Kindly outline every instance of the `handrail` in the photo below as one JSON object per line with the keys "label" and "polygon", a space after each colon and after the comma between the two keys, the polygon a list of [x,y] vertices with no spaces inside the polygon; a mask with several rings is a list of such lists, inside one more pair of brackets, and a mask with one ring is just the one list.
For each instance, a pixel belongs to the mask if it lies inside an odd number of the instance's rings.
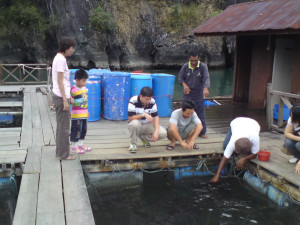
{"label": "handrail", "polygon": [[[290,99],[300,99],[300,95],[298,94],[293,94],[291,93],[274,90],[271,89],[272,84],[270,83],[269,82],[267,89],[267,119],[269,130],[273,127],[282,128],[284,124],[283,119],[283,110],[284,104],[290,109],[292,106]],[[274,123],[273,114],[274,105],[278,102],[278,123],[277,127]],[[277,102],[275,102],[276,101],[275,96],[277,96]]]}
{"label": "handrail", "polygon": [[[47,84],[49,78],[48,74],[50,70],[50,67],[48,67],[48,64],[44,64],[33,63],[29,64],[0,64],[0,85],[9,84]],[[43,72],[40,71],[45,71]]]}

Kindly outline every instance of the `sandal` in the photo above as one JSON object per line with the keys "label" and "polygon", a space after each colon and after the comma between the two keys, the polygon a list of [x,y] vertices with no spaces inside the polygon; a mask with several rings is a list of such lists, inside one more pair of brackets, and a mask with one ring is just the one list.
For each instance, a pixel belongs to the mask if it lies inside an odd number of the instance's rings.
{"label": "sandal", "polygon": [[169,145],[168,145],[166,149],[169,151],[170,151],[174,150],[175,146]]}
{"label": "sandal", "polygon": [[62,158],[58,156],[57,159],[60,160],[75,160],[76,158],[77,157],[72,154],[68,154],[70,155],[66,158]]}
{"label": "sandal", "polygon": [[193,149],[198,150],[199,148],[195,143],[193,146]]}

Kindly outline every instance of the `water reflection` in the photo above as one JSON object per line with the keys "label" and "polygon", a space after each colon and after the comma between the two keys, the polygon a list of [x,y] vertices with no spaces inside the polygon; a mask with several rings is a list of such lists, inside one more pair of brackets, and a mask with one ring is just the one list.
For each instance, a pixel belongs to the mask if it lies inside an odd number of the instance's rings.
{"label": "water reflection", "polygon": [[[231,69],[209,69],[211,84],[210,92],[210,96],[208,97],[223,96],[231,96],[232,94],[233,82],[233,70]],[[183,89],[181,85],[180,85],[178,81],[178,77],[180,69],[162,69],[160,70],[144,70],[144,72],[153,73],[164,73],[171,74],[176,76],[174,88],[174,97],[173,99],[177,101],[182,99],[182,95]]]}

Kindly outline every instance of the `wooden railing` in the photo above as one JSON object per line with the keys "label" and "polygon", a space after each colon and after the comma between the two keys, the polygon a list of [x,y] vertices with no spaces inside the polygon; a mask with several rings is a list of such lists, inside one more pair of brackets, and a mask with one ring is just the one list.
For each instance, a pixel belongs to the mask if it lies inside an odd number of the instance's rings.
{"label": "wooden railing", "polygon": [[[273,128],[271,127],[282,129],[285,124],[283,120],[283,116],[284,104],[290,109],[292,107],[292,103],[290,102],[295,102],[300,99],[300,95],[298,94],[292,94],[290,93],[273,90],[271,88],[271,84],[268,84],[267,95],[267,120],[269,129]],[[274,117],[273,113],[275,104],[278,104],[278,125],[274,124]]]}
{"label": "wooden railing", "polygon": [[50,71],[51,71],[47,64],[0,64],[0,85],[9,84],[47,84],[50,76]]}

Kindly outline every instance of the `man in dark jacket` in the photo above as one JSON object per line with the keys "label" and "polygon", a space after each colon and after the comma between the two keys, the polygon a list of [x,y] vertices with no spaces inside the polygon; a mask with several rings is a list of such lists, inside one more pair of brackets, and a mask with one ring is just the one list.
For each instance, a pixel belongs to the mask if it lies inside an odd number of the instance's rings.
{"label": "man in dark jacket", "polygon": [[200,61],[199,53],[196,51],[191,51],[189,55],[189,62],[185,63],[181,69],[179,75],[179,81],[182,85],[184,89],[183,92],[183,101],[188,100],[192,100],[195,104],[195,110],[203,125],[203,129],[200,134],[200,137],[207,138],[205,134],[206,132],[205,113],[204,108],[204,99],[209,95],[210,81],[207,65],[201,62]]}

